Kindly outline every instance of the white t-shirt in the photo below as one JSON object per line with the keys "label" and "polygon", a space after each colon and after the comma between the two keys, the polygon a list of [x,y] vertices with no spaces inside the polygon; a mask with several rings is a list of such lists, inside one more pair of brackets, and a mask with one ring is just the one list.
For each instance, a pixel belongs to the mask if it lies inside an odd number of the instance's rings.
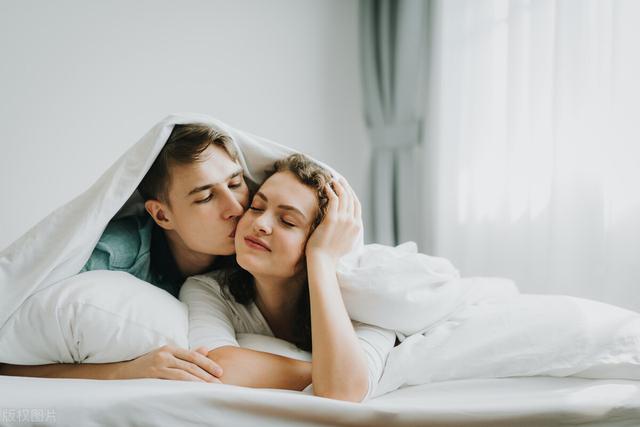
{"label": "white t-shirt", "polygon": [[[194,276],[187,279],[180,291],[180,300],[188,305],[189,317],[189,344],[191,349],[203,346],[210,350],[224,346],[239,346],[236,335],[242,333],[274,336],[266,320],[254,302],[247,305],[239,304],[228,291],[219,285],[215,273],[209,273],[204,275]],[[369,376],[369,386],[366,398],[371,395],[381,376],[388,354],[395,344],[395,332],[374,326],[352,321],[355,332],[366,356]]]}

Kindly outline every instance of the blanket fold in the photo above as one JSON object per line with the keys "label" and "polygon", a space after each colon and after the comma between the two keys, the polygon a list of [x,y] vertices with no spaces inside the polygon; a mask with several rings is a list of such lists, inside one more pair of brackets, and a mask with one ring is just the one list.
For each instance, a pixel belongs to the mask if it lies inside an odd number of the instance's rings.
{"label": "blanket fold", "polygon": [[79,196],[55,210],[7,248],[0,253],[0,329],[7,320],[29,296],[59,281],[70,277],[78,273],[90,256],[92,251],[109,221],[115,216],[142,210],[142,201],[136,189],[164,145],[176,124],[199,123],[214,125],[231,135],[247,180],[258,184],[264,179],[265,171],[271,167],[276,160],[293,153],[291,149],[266,139],[233,128],[220,121],[205,115],[190,113],[171,114],[151,128],[141,139],[118,159],[92,186]]}

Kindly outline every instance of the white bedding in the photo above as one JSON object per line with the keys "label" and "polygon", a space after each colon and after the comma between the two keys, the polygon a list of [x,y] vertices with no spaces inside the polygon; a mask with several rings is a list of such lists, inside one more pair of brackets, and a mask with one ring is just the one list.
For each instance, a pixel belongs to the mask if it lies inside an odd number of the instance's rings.
{"label": "white bedding", "polygon": [[464,379],[539,376],[578,376],[583,378],[640,380],[640,314],[614,306],[590,300],[560,295],[542,295],[520,294],[514,283],[508,279],[471,277],[463,279],[448,260],[418,253],[415,244],[409,243],[394,247],[379,245],[366,245],[340,260],[337,272],[346,307],[352,319],[395,331],[402,342],[390,352],[382,377],[374,395],[381,395],[403,386]]}
{"label": "white bedding", "polygon": [[[398,390],[360,405],[331,401],[297,393],[151,380],[100,382],[85,380],[59,380],[0,377],[0,425],[12,424],[6,417],[23,416],[25,410],[54,409],[57,425],[127,424],[182,425],[208,423],[223,425],[282,425],[299,420],[310,424],[387,425],[391,422],[409,425],[460,425],[460,421],[472,421],[477,425],[536,425],[539,420],[577,425],[582,419],[594,425],[640,425],[638,381],[545,378],[485,379],[450,382],[454,378],[517,375],[574,375],[586,370],[598,378],[615,371],[614,378],[640,378],[640,322],[637,314],[586,301],[549,310],[552,304],[519,305],[480,305],[474,295],[465,291],[465,279],[459,279],[452,266],[438,259],[406,253],[408,258],[429,262],[427,272],[438,280],[422,282],[424,270],[403,278],[417,279],[412,292],[399,292],[390,307],[389,292],[397,291],[398,278],[384,281],[386,291],[372,294],[367,277],[383,278],[373,268],[369,277],[361,270],[351,276],[351,294],[345,297],[351,312],[359,302],[362,316],[383,314],[382,321],[404,321],[397,330],[416,334],[392,351],[379,392],[390,391],[400,386],[429,381],[443,381]],[[135,206],[135,188],[176,123],[195,121],[212,122],[230,131],[242,154],[241,159],[248,177],[258,182],[265,166],[291,150],[274,143],[227,127],[211,118],[187,115],[170,117],[159,123],[120,159],[88,191],[50,215],[0,255],[0,327],[12,327],[10,320],[29,296],[75,274],[85,262],[106,224],[117,212]],[[502,280],[499,295],[513,296],[513,289]],[[419,303],[401,313],[407,300]],[[528,296],[517,296],[518,301],[531,302]],[[352,268],[367,266],[359,260]],[[569,371],[557,365],[564,360]],[[3,343],[2,350],[14,348]],[[412,324],[417,317],[423,324]],[[16,329],[16,337],[25,332]]]}
{"label": "white bedding", "polygon": [[[194,425],[233,426],[343,425],[356,426],[535,426],[577,425],[586,426],[640,426],[640,381],[537,377],[533,378],[481,379],[443,382],[405,388],[361,404],[335,401],[295,392],[253,389],[232,386],[159,380],[110,381],[0,377],[0,425],[83,425],[130,425],[185,426]],[[41,417],[48,417],[49,422],[39,423]],[[18,414],[26,418],[18,419]]]}

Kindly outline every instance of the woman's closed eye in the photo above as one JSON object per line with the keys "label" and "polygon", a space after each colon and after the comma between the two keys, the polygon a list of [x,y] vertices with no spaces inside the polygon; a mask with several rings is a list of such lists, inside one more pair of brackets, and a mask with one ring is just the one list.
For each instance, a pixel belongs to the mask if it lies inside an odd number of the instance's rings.
{"label": "woman's closed eye", "polygon": [[283,218],[281,218],[282,223],[286,225],[288,227],[295,227],[295,224]]}
{"label": "woman's closed eye", "polygon": [[[285,226],[290,227],[294,227],[297,225],[284,217],[281,217],[280,220]],[[257,213],[262,212],[264,212],[264,209],[256,206],[251,206],[250,205],[249,210]]]}
{"label": "woman's closed eye", "polygon": [[240,180],[236,182],[233,182],[229,183],[228,187],[232,189],[240,188],[243,184],[243,182],[244,181]]}

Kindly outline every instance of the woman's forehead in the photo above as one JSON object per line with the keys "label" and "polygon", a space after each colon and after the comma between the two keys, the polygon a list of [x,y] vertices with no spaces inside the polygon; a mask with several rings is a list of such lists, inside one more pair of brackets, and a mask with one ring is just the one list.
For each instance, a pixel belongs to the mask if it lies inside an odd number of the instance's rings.
{"label": "woman's forehead", "polygon": [[290,172],[285,171],[276,173],[265,181],[258,191],[264,195],[271,204],[293,206],[313,218],[318,207],[318,202],[316,190],[302,183]]}

